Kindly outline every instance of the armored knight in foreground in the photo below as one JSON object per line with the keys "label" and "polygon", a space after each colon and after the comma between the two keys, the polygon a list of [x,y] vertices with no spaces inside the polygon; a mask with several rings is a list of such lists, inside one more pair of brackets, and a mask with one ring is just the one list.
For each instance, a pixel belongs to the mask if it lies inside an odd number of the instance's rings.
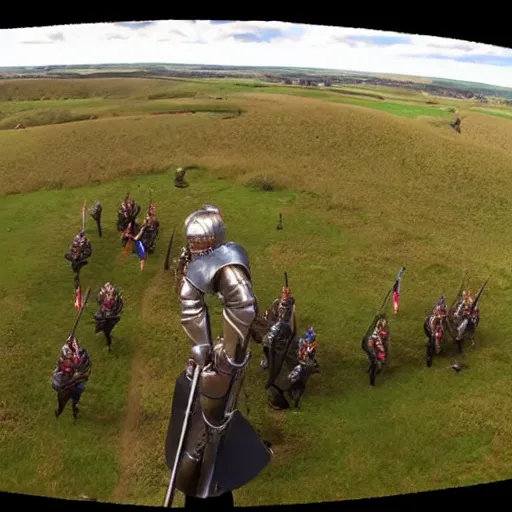
{"label": "armored knight in foreground", "polygon": [[[270,453],[249,424],[236,408],[250,354],[248,347],[251,325],[257,313],[257,303],[252,286],[248,254],[244,248],[233,242],[226,242],[224,221],[218,208],[208,205],[194,212],[185,219],[185,230],[190,258],[180,285],[181,321],[185,333],[192,342],[192,354],[186,369],[177,380],[166,442],[166,459],[171,472],[171,479],[164,506],[168,507],[172,502],[175,488],[190,497],[205,498],[218,496],[241,487],[258,475],[270,460]],[[214,347],[208,308],[205,301],[205,294],[221,295],[223,306],[222,335]]]}
{"label": "armored knight in foreground", "polygon": [[112,338],[111,333],[113,329],[120,320],[120,315],[124,305],[124,300],[118,289],[109,282],[106,282],[100,290],[97,300],[100,308],[95,312],[94,317],[96,323],[95,332],[98,333],[103,332],[106,339],[108,351],[111,352]]}

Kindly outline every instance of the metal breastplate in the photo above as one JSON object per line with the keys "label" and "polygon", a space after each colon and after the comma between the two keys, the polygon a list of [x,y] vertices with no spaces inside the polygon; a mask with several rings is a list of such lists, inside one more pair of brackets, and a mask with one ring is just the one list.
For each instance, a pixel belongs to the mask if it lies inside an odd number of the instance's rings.
{"label": "metal breastplate", "polygon": [[233,242],[229,242],[218,247],[208,254],[196,257],[188,263],[186,276],[185,277],[194,287],[204,293],[214,294],[214,280],[217,273],[224,267],[230,265],[237,265],[243,267],[250,277],[250,268],[248,255],[245,249],[239,245]]}

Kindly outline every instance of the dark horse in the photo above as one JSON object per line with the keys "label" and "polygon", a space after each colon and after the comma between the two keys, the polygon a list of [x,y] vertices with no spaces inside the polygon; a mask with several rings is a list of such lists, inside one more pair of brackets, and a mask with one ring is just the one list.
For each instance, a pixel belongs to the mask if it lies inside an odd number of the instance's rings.
{"label": "dark horse", "polygon": [[294,402],[294,407],[299,409],[299,404],[302,397],[305,392],[308,380],[314,370],[312,364],[304,363],[297,363],[288,376],[288,380],[290,384],[288,391],[290,397]]}

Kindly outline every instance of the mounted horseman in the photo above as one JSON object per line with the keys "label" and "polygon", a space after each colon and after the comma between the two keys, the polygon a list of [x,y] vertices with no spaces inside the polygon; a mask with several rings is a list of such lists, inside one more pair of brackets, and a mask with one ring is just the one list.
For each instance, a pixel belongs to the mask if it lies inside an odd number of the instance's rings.
{"label": "mounted horseman", "polygon": [[266,310],[263,316],[264,321],[270,326],[269,329],[270,339],[268,336],[263,338],[263,357],[260,363],[262,368],[267,369],[269,365],[269,356],[270,346],[273,340],[282,338],[286,343],[287,348],[289,344],[288,341],[296,336],[296,307],[295,300],[291,293],[288,280],[288,275],[285,271],[284,277],[285,281],[281,291],[281,297],[275,299],[269,309]]}
{"label": "mounted horseman", "polygon": [[[269,462],[271,454],[236,407],[250,355],[248,348],[251,325],[257,313],[257,301],[253,290],[248,255],[244,248],[233,242],[226,242],[224,221],[218,207],[206,205],[201,209],[194,212],[185,219],[185,234],[190,257],[179,287],[182,327],[193,345],[186,369],[177,380],[173,398],[171,416],[166,441],[166,461],[172,473],[164,505],[168,508],[172,503],[176,488],[190,498],[207,498],[228,494],[244,485],[257,476]],[[213,343],[208,307],[205,301],[206,294],[221,296],[223,308],[222,333],[217,344]],[[169,267],[168,257],[165,266]]]}
{"label": "mounted horseman", "polygon": [[[485,288],[490,278],[490,276],[482,285],[474,299],[470,291],[462,290],[464,286],[464,280],[460,289],[454,304],[450,310],[448,318],[449,318],[450,332],[457,346],[457,358],[461,356],[464,348],[464,341],[468,339],[475,345],[475,340],[476,330],[479,324],[480,316],[479,302]],[[461,367],[457,359],[452,367],[456,371],[460,371]]]}
{"label": "mounted horseman", "polygon": [[402,267],[399,272],[394,284],[385,297],[378,312],[374,317],[362,340],[361,348],[367,354],[370,364],[367,372],[370,377],[370,385],[375,387],[376,375],[380,374],[389,357],[389,351],[390,333],[388,317],[385,311],[388,305],[390,296],[393,296],[393,303],[395,314],[398,310],[397,303],[400,299],[395,294],[399,289],[399,285],[406,267]]}
{"label": "mounted horseman", "polygon": [[305,335],[299,338],[298,352],[296,364],[288,375],[289,386],[287,391],[294,403],[295,408],[299,408],[300,401],[306,389],[307,382],[312,374],[320,372],[316,352],[317,346],[316,337],[316,333],[312,326],[307,331]]}
{"label": "mounted horseman", "polygon": [[78,405],[82,395],[85,390],[85,383],[89,378],[92,364],[87,350],[79,345],[79,342],[75,335],[75,332],[89,297],[90,289],[88,289],[71,332],[61,350],[59,360],[53,373],[52,384],[53,389],[57,392],[58,407],[55,411],[55,416],[59,418],[68,402],[72,400],[72,411],[75,422],[79,412]]}
{"label": "mounted horseman", "polygon": [[98,231],[98,235],[101,239],[102,235],[102,227],[101,223],[102,211],[103,209],[100,201],[96,200],[98,201],[95,201],[92,207],[89,212],[90,215],[94,220],[97,226]]}
{"label": "mounted horseman", "polygon": [[124,306],[124,298],[116,287],[109,282],[107,282],[101,287],[97,300],[99,308],[94,314],[95,326],[95,333],[97,334],[103,332],[105,336],[108,351],[111,352],[112,338],[111,332],[120,320],[122,310]]}
{"label": "mounted horseman", "polygon": [[131,237],[135,236],[138,231],[138,225],[136,220],[141,210],[140,206],[131,198],[128,192],[118,211],[117,229],[121,236],[123,247],[131,240]]}
{"label": "mounted horseman", "polygon": [[75,307],[79,312],[82,301],[81,293],[80,274],[81,269],[88,264],[88,260],[92,254],[92,245],[85,235],[85,220],[86,204],[85,201],[82,210],[82,229],[75,237],[68,251],[63,257],[70,262],[74,277],[74,284],[75,294],[74,303]]}
{"label": "mounted horseman", "polygon": [[319,373],[320,371],[317,356],[317,342],[316,340],[317,336],[316,332],[311,325],[303,336],[298,339],[298,361],[311,366],[313,370],[313,373]]}
{"label": "mounted horseman", "polygon": [[296,304],[289,287],[287,273],[285,273],[285,282],[280,299],[276,299],[265,313],[263,319],[271,326],[262,339],[263,351],[263,357],[260,363],[261,367],[268,370],[266,388],[269,392],[269,405],[275,409],[285,409],[289,407],[284,394],[289,384],[288,379],[288,373],[296,363],[297,357],[296,318]]}
{"label": "mounted horseman", "polygon": [[424,331],[427,338],[427,352],[426,356],[427,366],[431,368],[434,355],[439,355],[441,351],[441,344],[443,340],[446,325],[447,321],[448,311],[444,296],[441,295],[431,313],[424,321]]}
{"label": "mounted horseman", "polygon": [[269,323],[274,323],[281,319],[289,323],[294,335],[296,334],[295,300],[291,293],[288,282],[288,276],[285,271],[285,283],[281,291],[281,297],[275,299],[269,309],[265,313],[264,317]]}
{"label": "mounted horseman", "polygon": [[146,217],[140,229],[136,235],[131,234],[129,228],[124,235],[129,240],[125,246],[125,253],[135,252],[139,258],[141,272],[144,268],[148,253],[149,254],[154,252],[155,241],[159,233],[160,224],[156,216],[154,203],[152,201],[150,195],[150,201]]}

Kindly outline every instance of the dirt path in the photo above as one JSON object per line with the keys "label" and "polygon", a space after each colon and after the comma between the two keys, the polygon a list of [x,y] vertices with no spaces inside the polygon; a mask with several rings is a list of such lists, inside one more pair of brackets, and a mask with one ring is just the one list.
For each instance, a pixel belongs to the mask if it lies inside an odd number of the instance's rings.
{"label": "dirt path", "polygon": [[[142,407],[141,398],[143,389],[145,385],[144,378],[145,359],[144,348],[141,338],[137,337],[131,364],[131,379],[128,393],[126,414],[121,429],[121,437],[118,456],[119,472],[118,483],[111,496],[111,501],[118,503],[130,503],[130,488],[135,482],[139,473],[141,464],[143,465],[144,439],[140,436]],[[154,283],[159,281],[158,273],[148,284],[140,304],[141,324],[151,316],[151,308],[154,297]]]}
{"label": "dirt path", "polygon": [[137,470],[139,445],[138,440],[138,430],[141,413],[141,389],[143,385],[143,355],[139,340],[136,340],[136,345],[132,361],[131,370],[131,380],[129,388],[127,409],[121,432],[121,441],[119,449],[119,464],[120,470],[118,483],[111,496],[111,500],[118,503],[125,502],[127,497],[132,475]]}

